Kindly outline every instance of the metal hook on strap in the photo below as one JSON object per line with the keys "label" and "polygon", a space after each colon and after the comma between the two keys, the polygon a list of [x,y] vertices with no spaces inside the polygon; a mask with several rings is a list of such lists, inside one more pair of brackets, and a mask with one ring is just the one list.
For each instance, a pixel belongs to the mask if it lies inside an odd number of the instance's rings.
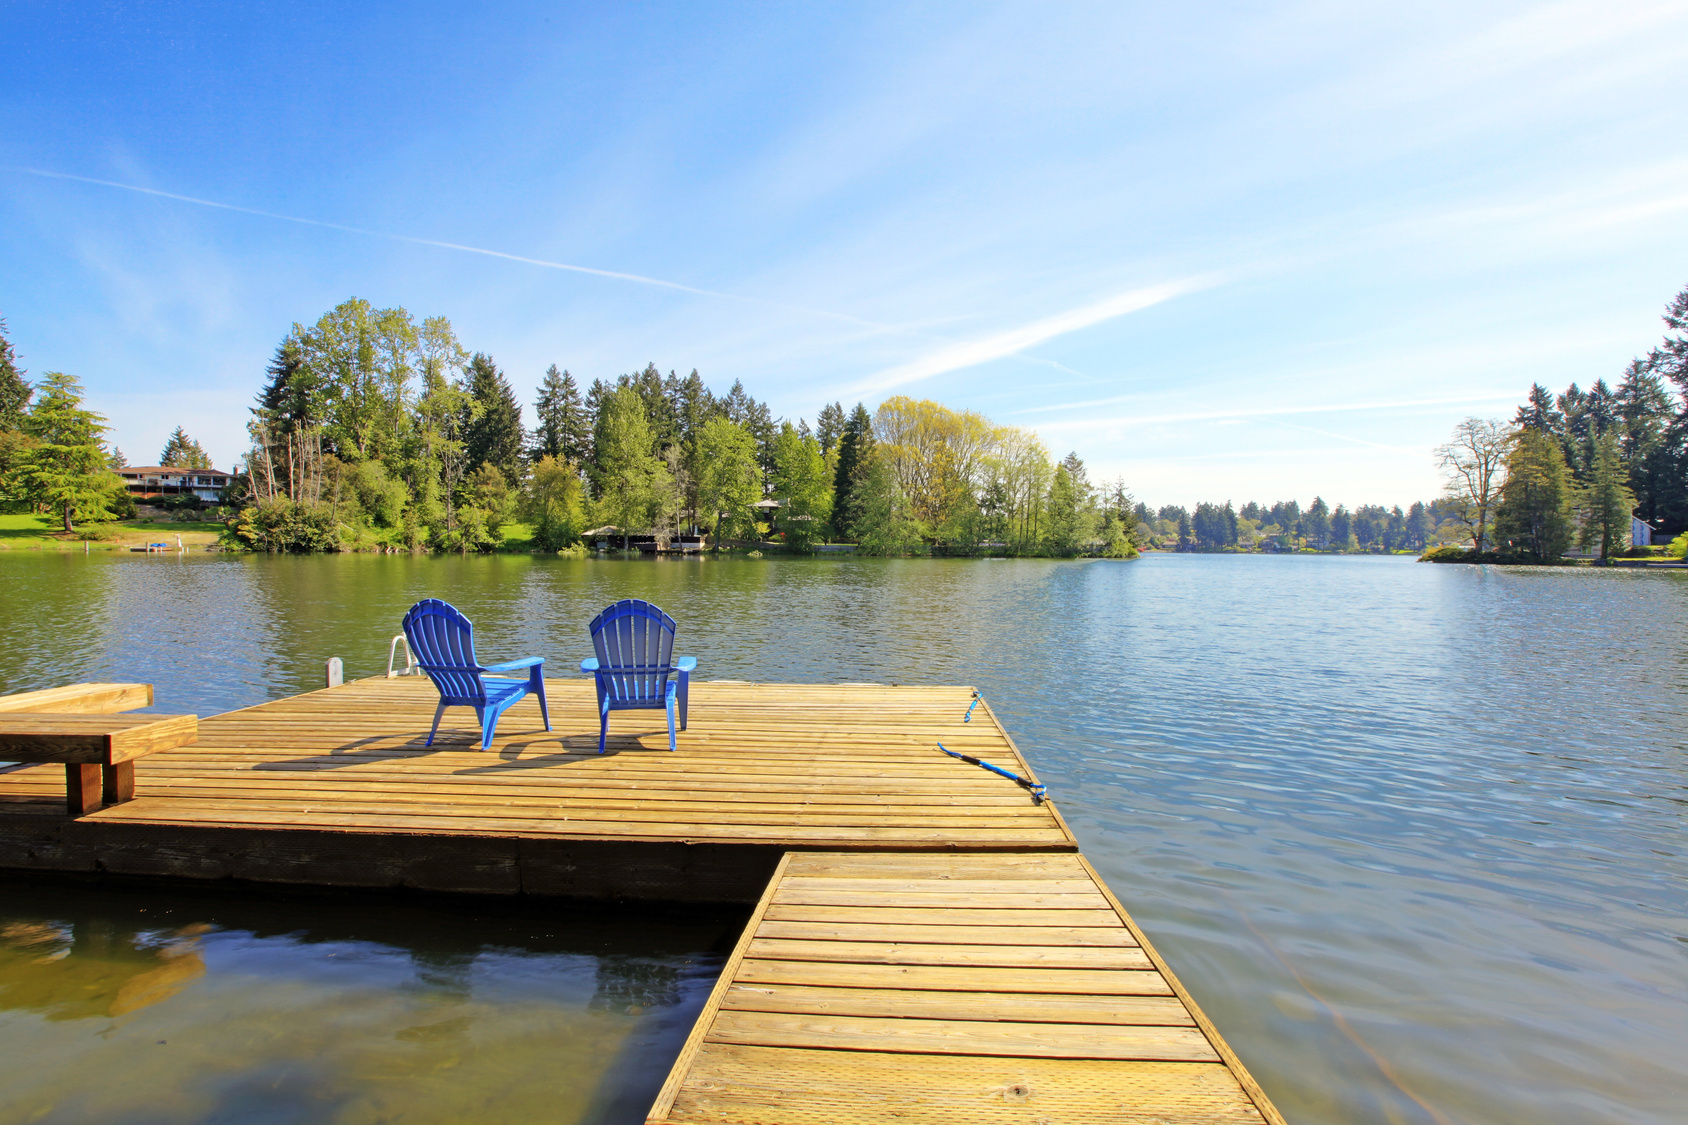
{"label": "metal hook on strap", "polygon": [[972,700],[963,719],[964,724],[970,722],[973,711],[981,700],[982,696],[978,690],[974,689],[972,693]]}
{"label": "metal hook on strap", "polygon": [[1014,781],[1029,791],[1033,798],[1035,804],[1040,804],[1047,799],[1047,786],[975,757],[950,751],[939,742],[937,747],[947,755],[980,767]]}

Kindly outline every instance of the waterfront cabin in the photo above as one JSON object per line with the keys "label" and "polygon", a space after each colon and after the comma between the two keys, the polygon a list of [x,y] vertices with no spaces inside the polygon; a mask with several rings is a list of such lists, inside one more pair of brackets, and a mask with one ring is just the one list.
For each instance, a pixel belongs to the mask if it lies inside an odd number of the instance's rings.
{"label": "waterfront cabin", "polygon": [[191,495],[204,502],[216,503],[234,478],[233,474],[213,469],[192,469],[180,467],[145,466],[141,467],[127,467],[117,470],[131,496],[140,501],[187,495]]}

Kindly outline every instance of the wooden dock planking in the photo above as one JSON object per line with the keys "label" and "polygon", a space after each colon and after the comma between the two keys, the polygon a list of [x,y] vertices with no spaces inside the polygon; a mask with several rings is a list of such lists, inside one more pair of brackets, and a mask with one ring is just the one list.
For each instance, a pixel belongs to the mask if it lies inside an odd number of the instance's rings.
{"label": "wooden dock planking", "polygon": [[[692,689],[690,729],[679,735],[679,753],[668,752],[663,715],[617,714],[605,755],[597,754],[597,719],[590,680],[547,681],[554,731],[544,731],[534,699],[524,700],[502,717],[492,750],[481,752],[469,709],[449,710],[433,748],[423,746],[438,697],[425,679],[365,680],[203,719],[198,742],[136,763],[136,800],[65,823],[47,820],[48,779],[31,768],[0,773],[0,865],[366,885],[403,885],[445,890],[753,900],[779,856],[789,849],[1072,851],[1076,845],[1056,810],[1002,778],[944,757],[936,741],[1031,774],[987,707],[962,723],[971,694],[966,688],[696,683]],[[361,874],[347,836],[369,838],[370,858]],[[617,871],[641,871],[620,886]]]}
{"label": "wooden dock planking", "polygon": [[[1282,1124],[1280,1116],[1087,863],[1078,855],[791,853],[782,861],[649,1115],[650,1123],[731,1121],[743,1125],[809,1125],[886,1120],[911,1123],[1158,1122]],[[1070,899],[1071,905],[1024,907],[1017,902]],[[814,907],[816,899],[853,899],[848,906]],[[813,908],[834,911],[819,920],[801,917]]]}
{"label": "wooden dock planking", "polygon": [[[134,801],[67,820],[57,772],[33,766],[0,771],[0,866],[479,892],[761,901],[651,1112],[650,1121],[809,1125],[894,1119],[911,1125],[996,1122],[1283,1123],[1260,1089],[1081,855],[1058,812],[1003,778],[939,755],[935,743],[1035,776],[987,706],[963,725],[969,689],[703,683],[692,686],[691,727],[669,754],[661,716],[617,715],[601,757],[590,681],[548,681],[554,732],[545,732],[531,698],[504,715],[492,751],[482,752],[468,711],[450,712],[433,748],[423,746],[437,696],[423,679],[366,680],[201,720],[198,742],[137,760]],[[147,685],[77,685],[86,711],[133,705]],[[65,702],[73,689],[52,689],[31,702]]]}

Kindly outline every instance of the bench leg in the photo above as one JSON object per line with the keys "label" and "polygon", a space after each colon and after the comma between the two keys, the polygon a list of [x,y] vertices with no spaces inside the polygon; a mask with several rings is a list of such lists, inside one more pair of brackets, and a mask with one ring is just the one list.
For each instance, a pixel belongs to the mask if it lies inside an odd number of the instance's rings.
{"label": "bench leg", "polygon": [[70,816],[81,816],[101,808],[102,767],[98,764],[66,764],[67,808]]}
{"label": "bench leg", "polygon": [[102,799],[105,805],[112,805],[132,800],[135,794],[134,763],[130,761],[102,767]]}

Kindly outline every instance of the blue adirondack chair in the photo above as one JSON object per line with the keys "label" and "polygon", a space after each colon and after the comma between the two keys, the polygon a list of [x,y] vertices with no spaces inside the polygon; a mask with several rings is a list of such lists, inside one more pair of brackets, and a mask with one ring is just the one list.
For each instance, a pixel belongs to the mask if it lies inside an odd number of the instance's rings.
{"label": "blue adirondack chair", "polygon": [[657,607],[642,600],[628,599],[615,603],[593,618],[589,626],[597,658],[582,659],[581,671],[594,673],[600,716],[599,752],[604,753],[609,715],[613,710],[666,709],[671,752],[676,750],[676,708],[679,730],[686,730],[689,675],[696,667],[696,658],[671,656],[677,627],[674,619]]}
{"label": "blue adirondack chair", "polygon": [[[403,620],[403,632],[420,666],[440,692],[440,701],[426,745],[430,747],[447,706],[473,706],[482,728],[482,750],[490,748],[499,715],[529,693],[537,695],[547,732],[551,730],[543,674],[543,658],[527,658],[489,666],[480,666],[475,656],[472,623],[452,605],[437,599],[424,599],[412,607]],[[524,669],[530,671],[526,680],[502,679],[493,674],[514,672]]]}

